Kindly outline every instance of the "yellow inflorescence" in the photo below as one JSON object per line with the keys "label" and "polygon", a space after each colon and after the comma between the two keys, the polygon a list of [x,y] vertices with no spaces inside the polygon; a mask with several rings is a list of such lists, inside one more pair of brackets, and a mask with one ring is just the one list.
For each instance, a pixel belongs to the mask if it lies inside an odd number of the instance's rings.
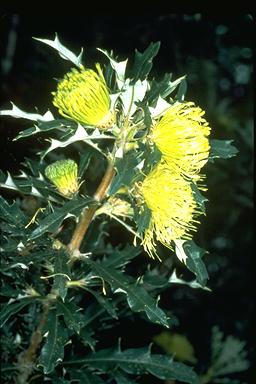
{"label": "yellow inflorescence", "polygon": [[182,104],[178,104],[170,107],[160,120],[155,125],[152,129],[151,135],[151,139],[162,153],[162,157],[168,164],[168,165],[173,172],[181,174],[186,177],[191,178],[195,178],[195,175],[199,173],[202,167],[204,166],[208,159],[210,146],[209,145],[208,137],[210,133],[210,128],[207,122],[203,117],[205,112],[200,108],[193,105],[195,104],[191,102],[187,102]]}
{"label": "yellow inflorescence", "polygon": [[191,239],[191,234],[195,229],[195,225],[197,222],[195,218],[199,213],[189,182],[184,179],[181,175],[173,173],[166,162],[160,162],[146,177],[140,186],[139,189],[147,206],[151,211],[151,216],[150,223],[144,234],[144,238],[142,244],[152,258],[156,253],[156,240],[170,248],[172,241],[179,239]]}
{"label": "yellow inflorescence", "polygon": [[77,192],[79,188],[78,177],[78,169],[77,165],[73,160],[69,159],[60,160],[53,163],[46,167],[45,174],[50,181],[55,185],[60,193],[67,197],[71,196]]}
{"label": "yellow inflorescence", "polygon": [[54,97],[53,103],[59,110],[59,112],[62,116],[73,119],[82,124],[94,126],[104,129],[112,125],[114,118],[113,114],[110,110],[110,98],[106,83],[99,64],[96,64],[97,72],[93,70],[84,68],[78,69],[73,69],[65,75],[64,79],[58,84],[57,92],[53,93]]}

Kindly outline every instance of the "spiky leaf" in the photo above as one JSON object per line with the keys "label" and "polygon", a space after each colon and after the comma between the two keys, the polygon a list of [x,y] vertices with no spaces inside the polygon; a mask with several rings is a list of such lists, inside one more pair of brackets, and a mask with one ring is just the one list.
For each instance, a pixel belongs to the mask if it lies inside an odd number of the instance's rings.
{"label": "spiky leaf", "polygon": [[164,355],[155,354],[151,354],[149,349],[145,348],[139,348],[137,349],[129,349],[122,351],[119,349],[107,349],[92,353],[84,358],[71,361],[65,363],[65,366],[70,366],[76,364],[82,364],[96,369],[102,372],[114,371],[118,368],[132,375],[140,375],[145,373],[149,373],[158,378],[164,380],[178,380],[185,383],[196,384],[198,383],[198,379],[193,369],[181,363],[176,363],[170,358]]}
{"label": "spiky leaf", "polygon": [[64,302],[67,292],[67,282],[69,279],[70,270],[69,265],[68,263],[69,259],[67,255],[63,250],[60,250],[55,252],[54,257],[54,278],[53,289],[61,298]]}
{"label": "spiky leaf", "polygon": [[117,268],[121,268],[125,266],[128,262],[140,254],[141,251],[139,247],[131,246],[127,244],[123,249],[116,248],[115,247],[111,253],[103,262],[105,267],[116,269]]}
{"label": "spiky leaf", "polygon": [[217,140],[214,139],[210,140],[210,148],[211,146],[209,158],[211,160],[217,158],[227,159],[233,157],[238,153],[238,149],[234,146],[232,145],[233,141],[234,140]]}
{"label": "spiky leaf", "polygon": [[0,116],[10,116],[16,118],[22,118],[34,121],[50,121],[54,119],[54,118],[51,112],[49,111],[48,111],[43,115],[32,113],[24,112],[13,103],[11,101],[12,107],[12,109],[10,110],[0,110]]}
{"label": "spiky leaf", "polygon": [[98,144],[93,143],[93,140],[104,139],[113,139],[113,137],[105,134],[100,133],[99,129],[95,129],[92,133],[88,134],[84,127],[80,125],[78,125],[77,129],[72,132],[67,139],[63,140],[59,140],[52,138],[50,140],[51,144],[49,148],[41,154],[42,159],[49,153],[54,150],[65,147],[78,141],[82,141],[85,142],[97,150],[101,152],[100,148],[96,145]]}
{"label": "spiky leaf", "polygon": [[83,384],[104,384],[105,382],[100,377],[100,376],[91,372],[85,368],[82,369],[72,370],[70,374],[71,374],[72,379],[74,379],[76,383]]}
{"label": "spiky leaf", "polygon": [[80,68],[82,60],[83,48],[81,48],[80,54],[77,56],[71,51],[63,45],[61,44],[57,34],[56,32],[55,39],[53,40],[37,38],[34,37],[34,39],[52,47],[53,48],[58,51],[59,55],[65,60],[71,61],[75,65]]}
{"label": "spiky leaf", "polygon": [[66,326],[70,329],[75,331],[75,332],[79,334],[80,332],[81,326],[82,328],[85,324],[83,315],[81,313],[81,308],[80,308],[75,304],[71,302],[68,302],[64,303],[59,300],[56,301],[57,312],[59,315],[63,315]]}
{"label": "spiky leaf", "polygon": [[88,198],[77,197],[76,199],[69,201],[60,208],[56,208],[52,214],[48,215],[41,220],[38,226],[32,233],[30,238],[31,240],[37,238],[41,236],[47,232],[56,232],[62,222],[66,217],[73,216],[78,216],[81,212],[84,207],[88,206],[89,203],[92,202],[92,199],[88,197]]}
{"label": "spiky leaf", "polygon": [[133,66],[132,71],[132,75],[133,83],[136,83],[137,80],[144,80],[147,76],[148,74],[151,70],[153,65],[152,61],[153,59],[157,54],[159,50],[160,46],[160,42],[157,42],[153,43],[153,41],[143,53],[141,53],[137,50],[135,50],[135,57]]}
{"label": "spiky leaf", "polygon": [[38,121],[38,123],[32,127],[26,129],[20,132],[19,132],[18,136],[14,138],[14,141],[23,138],[29,137],[34,135],[38,133],[41,133],[54,130],[57,130],[64,133],[70,130],[71,128],[74,129],[76,124],[67,120],[61,119],[54,119],[56,120],[42,122],[44,121]]}
{"label": "spiky leaf", "polygon": [[138,312],[145,312],[148,317],[150,321],[169,327],[168,319],[166,315],[163,310],[159,308],[157,304],[157,300],[153,299],[147,292],[144,288],[138,285],[136,281],[132,277],[120,272],[116,271],[111,268],[105,267],[103,263],[98,263],[90,261],[92,267],[96,274],[109,283],[113,291],[125,293],[127,297],[128,304],[133,311]]}
{"label": "spiky leaf", "polygon": [[16,226],[24,226],[27,220],[26,217],[19,207],[16,201],[15,203],[9,205],[0,195],[0,217],[5,221]]}
{"label": "spiky leaf", "polygon": [[60,323],[59,318],[55,310],[51,310],[48,316],[48,320],[46,326],[48,332],[45,343],[41,351],[39,361],[39,365],[43,366],[44,373],[47,374],[52,372],[59,361],[62,361],[64,354],[64,346],[67,340],[67,331],[65,327]]}
{"label": "spiky leaf", "polygon": [[202,259],[206,252],[205,250],[199,247],[192,241],[188,241],[184,242],[183,247],[185,254],[187,258],[185,262],[186,266],[196,275],[196,279],[199,284],[204,287],[209,277],[204,263]]}
{"label": "spiky leaf", "polygon": [[132,152],[127,154],[122,158],[118,159],[116,162],[116,169],[117,173],[110,187],[109,192],[110,195],[114,194],[123,186],[129,186],[134,178],[138,170],[136,168],[140,161],[139,157],[136,153]]}
{"label": "spiky leaf", "polygon": [[34,302],[35,298],[24,298],[19,301],[20,302],[15,302],[8,304],[4,304],[0,312],[0,327],[1,327],[8,321],[11,316],[19,312],[26,306]]}

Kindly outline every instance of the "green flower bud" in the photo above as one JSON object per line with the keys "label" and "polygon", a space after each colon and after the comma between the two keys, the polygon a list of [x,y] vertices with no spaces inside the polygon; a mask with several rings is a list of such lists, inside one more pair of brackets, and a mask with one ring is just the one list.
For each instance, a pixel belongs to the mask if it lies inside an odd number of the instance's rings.
{"label": "green flower bud", "polygon": [[60,193],[67,197],[71,196],[77,192],[79,188],[78,177],[78,166],[74,161],[70,159],[60,160],[53,163],[46,167],[45,172],[46,177],[55,185]]}

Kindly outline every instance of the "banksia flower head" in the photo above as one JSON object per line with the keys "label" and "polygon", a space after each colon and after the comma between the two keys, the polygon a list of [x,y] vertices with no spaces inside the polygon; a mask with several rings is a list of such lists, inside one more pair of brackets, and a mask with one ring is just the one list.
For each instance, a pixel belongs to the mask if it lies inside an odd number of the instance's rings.
{"label": "banksia flower head", "polygon": [[208,159],[210,146],[207,138],[210,133],[210,128],[207,122],[203,117],[205,112],[191,102],[181,103],[171,106],[152,129],[151,140],[156,144],[157,148],[161,151],[163,159],[167,162],[169,167],[175,172],[189,178],[195,178],[194,175],[198,174]]}
{"label": "banksia flower head", "polygon": [[99,64],[96,64],[97,72],[93,70],[83,68],[77,69],[73,68],[70,72],[66,74],[63,80],[58,83],[57,92],[52,93],[54,96],[53,103],[58,109],[60,114],[65,117],[73,119],[82,124],[94,126],[102,129],[106,129],[113,124],[114,115],[110,110],[110,106],[111,102],[106,83],[101,69]]}
{"label": "banksia flower head", "polygon": [[78,175],[78,169],[77,165],[74,161],[70,159],[65,160],[60,160],[53,163],[46,167],[45,174],[50,181],[55,185],[60,193],[67,197],[71,196],[77,192],[79,188],[77,173]]}
{"label": "banksia flower head", "polygon": [[195,224],[197,223],[196,216],[200,213],[195,201],[193,195],[189,182],[179,175],[172,172],[165,162],[160,162],[145,178],[138,188],[139,192],[148,208],[151,212],[149,227],[145,230],[142,244],[150,256],[154,258],[156,254],[156,245],[155,240],[159,241],[168,248],[172,248],[172,241],[179,239],[187,240],[192,237],[191,232],[195,231]]}

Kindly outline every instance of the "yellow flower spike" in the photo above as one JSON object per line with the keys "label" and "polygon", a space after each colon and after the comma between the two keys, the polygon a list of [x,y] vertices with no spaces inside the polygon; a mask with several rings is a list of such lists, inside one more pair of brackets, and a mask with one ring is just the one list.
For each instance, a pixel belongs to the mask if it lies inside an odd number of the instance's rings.
{"label": "yellow flower spike", "polygon": [[161,119],[158,121],[152,129],[151,138],[161,152],[164,159],[175,173],[180,173],[192,179],[198,173],[208,160],[209,152],[210,149],[208,137],[210,133],[210,128],[207,122],[203,117],[205,112],[191,102],[188,102],[180,104],[174,105],[168,109]]}
{"label": "yellow flower spike", "polygon": [[46,167],[45,174],[50,181],[56,186],[59,192],[65,196],[69,197],[76,193],[79,189],[78,176],[78,166],[73,160],[69,159],[60,160],[53,163]]}
{"label": "yellow flower spike", "polygon": [[75,120],[82,124],[95,126],[101,129],[106,129],[112,125],[114,121],[114,114],[110,110],[111,101],[105,80],[99,64],[96,64],[97,72],[93,70],[82,67],[78,69],[73,68],[70,72],[65,75],[63,80],[58,83],[57,92],[52,93],[54,96],[53,103],[58,109],[60,114],[65,117]]}
{"label": "yellow flower spike", "polygon": [[195,231],[198,222],[195,218],[200,212],[196,203],[193,197],[193,193],[189,183],[181,176],[172,172],[166,163],[162,162],[158,164],[144,180],[138,188],[139,192],[147,206],[151,212],[151,217],[149,227],[145,230],[142,244],[146,252],[153,258],[156,254],[156,240],[160,242],[167,247],[172,249],[172,241],[179,239],[187,240],[192,238],[191,232]]}

